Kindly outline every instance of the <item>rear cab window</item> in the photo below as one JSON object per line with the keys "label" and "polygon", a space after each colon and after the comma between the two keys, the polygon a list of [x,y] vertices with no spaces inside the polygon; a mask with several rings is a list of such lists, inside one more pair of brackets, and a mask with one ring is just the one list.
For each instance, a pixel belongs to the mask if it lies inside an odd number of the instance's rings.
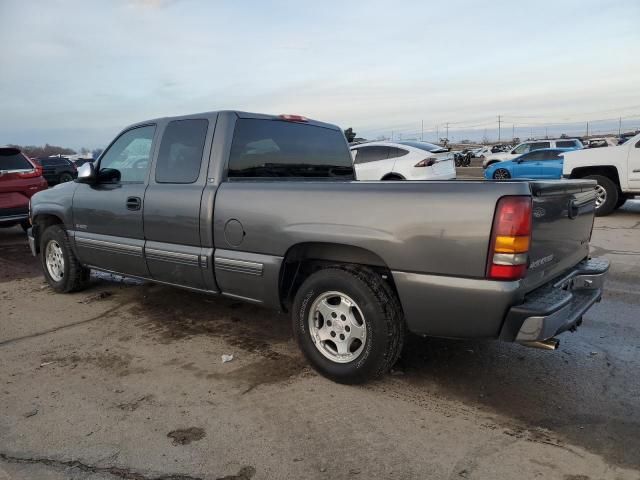
{"label": "rear cab window", "polygon": [[342,131],[321,126],[280,120],[239,118],[236,122],[228,165],[228,176],[229,180],[252,179],[304,179],[327,180],[350,180],[354,179],[352,158]]}
{"label": "rear cab window", "polygon": [[561,148],[576,148],[579,146],[575,140],[561,140],[556,142],[556,147]]}
{"label": "rear cab window", "polygon": [[32,170],[34,167],[29,161],[19,150],[11,148],[2,148],[0,151],[0,171],[28,170]]}

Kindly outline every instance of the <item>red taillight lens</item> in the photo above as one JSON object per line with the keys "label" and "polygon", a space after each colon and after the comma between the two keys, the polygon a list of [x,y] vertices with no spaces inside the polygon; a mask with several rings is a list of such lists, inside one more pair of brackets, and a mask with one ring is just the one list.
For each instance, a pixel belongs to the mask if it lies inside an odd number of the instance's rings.
{"label": "red taillight lens", "polygon": [[282,114],[278,116],[280,117],[279,118],[283,120],[295,122],[306,122],[309,120],[305,117],[300,115]]}
{"label": "red taillight lens", "polygon": [[524,277],[527,267],[528,253],[530,246],[532,223],[532,205],[531,198],[527,196],[507,196],[500,199],[497,205],[493,224],[490,247],[488,258],[487,274],[488,278],[499,280],[516,280]]}
{"label": "red taillight lens", "polygon": [[434,165],[437,161],[437,159],[433,158],[429,158],[422,160],[413,166],[416,167],[429,167]]}
{"label": "red taillight lens", "polygon": [[41,173],[37,168],[32,170],[24,172],[20,172],[16,175],[21,178],[33,178],[38,177],[42,174]]}

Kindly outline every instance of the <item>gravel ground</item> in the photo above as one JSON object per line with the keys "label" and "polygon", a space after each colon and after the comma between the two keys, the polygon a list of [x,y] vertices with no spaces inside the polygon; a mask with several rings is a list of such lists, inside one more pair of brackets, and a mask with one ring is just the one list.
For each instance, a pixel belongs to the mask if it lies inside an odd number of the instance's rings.
{"label": "gravel ground", "polygon": [[[336,385],[315,374],[306,365],[292,341],[288,317],[255,306],[106,275],[95,276],[90,290],[70,295],[55,295],[44,283],[38,262],[31,257],[21,229],[0,229],[0,479],[190,479],[357,478],[439,479],[556,478],[564,480],[640,479],[640,201],[634,201],[610,217],[596,219],[592,243],[595,254],[608,256],[613,263],[605,298],[589,312],[579,332],[562,334],[560,350],[549,352],[490,341],[464,341],[412,338],[395,370],[376,383],[357,387]],[[221,363],[222,354],[234,354],[233,362]]]}

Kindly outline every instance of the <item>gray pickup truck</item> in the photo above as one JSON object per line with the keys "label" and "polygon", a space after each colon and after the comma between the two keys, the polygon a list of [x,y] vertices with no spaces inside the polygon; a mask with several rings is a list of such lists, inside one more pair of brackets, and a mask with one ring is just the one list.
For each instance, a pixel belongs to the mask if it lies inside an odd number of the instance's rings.
{"label": "gray pickup truck", "polygon": [[608,261],[589,258],[589,243],[594,217],[594,182],[586,180],[548,181],[420,181],[356,182],[347,143],[339,127],[290,115],[273,116],[232,111],[222,111],[172,118],[162,118],[132,125],[119,134],[95,163],[82,165],[76,180],[36,194],[31,201],[29,240],[33,254],[40,256],[47,283],[58,292],[78,291],[88,284],[90,268],[238,299],[291,313],[294,334],[306,358],[318,371],[337,382],[361,383],[388,370],[400,355],[406,330],[425,336],[464,338],[495,338],[553,350],[558,345],[553,336],[580,325],[584,313],[601,298]]}

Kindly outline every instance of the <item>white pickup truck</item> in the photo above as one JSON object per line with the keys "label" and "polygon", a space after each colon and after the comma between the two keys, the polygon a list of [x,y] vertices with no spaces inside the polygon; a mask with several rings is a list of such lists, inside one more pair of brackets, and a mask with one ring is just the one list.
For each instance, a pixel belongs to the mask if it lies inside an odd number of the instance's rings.
{"label": "white pickup truck", "polygon": [[563,173],[563,178],[589,178],[597,181],[596,216],[602,216],[607,215],[624,204],[626,200],[640,194],[640,133],[621,145],[613,147],[569,151],[564,154]]}

